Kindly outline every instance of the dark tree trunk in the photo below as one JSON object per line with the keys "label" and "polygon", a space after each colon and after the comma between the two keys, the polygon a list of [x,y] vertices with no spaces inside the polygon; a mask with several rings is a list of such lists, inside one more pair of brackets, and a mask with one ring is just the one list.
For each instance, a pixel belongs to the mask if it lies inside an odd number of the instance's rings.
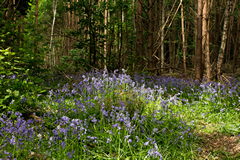
{"label": "dark tree trunk", "polygon": [[239,50],[240,40],[240,36],[239,38],[240,34],[240,12],[239,14],[238,25],[237,32],[236,41],[235,39],[234,53],[233,60],[232,71],[233,75],[235,71],[236,60],[238,56],[236,55],[239,55]]}
{"label": "dark tree trunk", "polygon": [[138,0],[138,5],[137,3],[138,7],[137,10],[138,10],[137,14],[138,30],[138,46],[137,50],[138,52],[138,56],[137,69],[141,71],[144,66],[142,65],[144,65],[143,58],[144,54],[142,53],[144,53],[143,50],[143,28],[142,24],[143,26],[142,19],[142,5],[141,1],[143,0]]}
{"label": "dark tree trunk", "polygon": [[203,77],[202,58],[202,16],[203,2],[202,0],[198,0],[198,6],[197,23],[197,34],[196,45],[195,62],[195,73],[196,79],[200,82],[201,82]]}
{"label": "dark tree trunk", "polygon": [[149,19],[148,34],[148,44],[149,60],[149,68],[150,70],[154,69],[153,56],[153,33],[154,29],[153,20],[153,0],[149,0],[149,8],[148,15]]}

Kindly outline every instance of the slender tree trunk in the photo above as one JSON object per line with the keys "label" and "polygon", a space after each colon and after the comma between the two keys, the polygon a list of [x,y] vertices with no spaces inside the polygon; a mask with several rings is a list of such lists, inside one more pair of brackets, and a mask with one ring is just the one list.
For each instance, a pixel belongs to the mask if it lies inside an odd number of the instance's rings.
{"label": "slender tree trunk", "polygon": [[[107,60],[106,62],[107,54],[107,27],[108,21],[107,23],[108,17],[108,13],[107,6],[104,12],[104,25],[105,23],[104,34],[105,38],[104,43],[104,69],[107,69]],[[109,0],[105,0],[106,5],[107,5],[108,1]]]}
{"label": "slender tree trunk", "polygon": [[197,36],[196,45],[195,62],[195,73],[196,79],[200,82],[201,82],[203,77],[202,60],[202,8],[203,2],[202,0],[198,0],[198,6],[197,23]]}
{"label": "slender tree trunk", "polygon": [[219,49],[219,44],[221,36],[220,37],[221,31],[221,26],[220,17],[221,13],[220,4],[220,0],[216,0],[214,4],[216,5],[214,5],[215,11],[215,19],[214,26],[213,45],[214,45],[212,53],[210,59],[211,63],[213,63],[211,70],[213,72],[211,73],[214,77],[212,78],[215,80],[217,80],[217,60]]}
{"label": "slender tree trunk", "polygon": [[[21,43],[20,46],[23,47],[24,47],[24,34],[22,34],[20,38]],[[20,25],[20,32],[24,33],[24,25],[22,25],[24,24]],[[21,15],[20,18],[23,23],[24,20],[24,15]]]}
{"label": "slender tree trunk", "polygon": [[[157,37],[161,37],[162,30],[161,32],[162,28],[162,10],[163,0],[159,0],[158,11],[159,9],[158,13],[159,11],[159,17],[158,21],[160,30],[158,33],[157,31],[158,35]],[[158,75],[161,75],[162,74],[161,70],[162,72],[161,65],[161,48],[159,47],[157,47],[157,54],[159,59],[157,65],[158,63]]]}
{"label": "slender tree trunk", "polygon": [[[108,66],[106,67],[110,66],[112,61],[111,60],[112,52],[113,48],[113,44],[115,40],[114,31],[115,31],[114,27],[110,29],[110,40],[108,48]],[[115,17],[115,13],[111,14],[110,12],[109,14],[109,18],[108,16],[109,20],[108,20],[110,24],[111,25],[115,26],[115,21],[111,22],[110,19]]]}
{"label": "slender tree trunk", "polygon": [[[174,67],[175,67],[176,57],[176,41],[175,43],[176,39],[176,31],[177,30],[173,29],[172,32],[171,36],[170,34],[171,38],[171,42],[172,41],[171,45],[172,51],[172,56],[170,57],[172,57],[171,61],[171,65]],[[176,27],[176,21],[173,21],[173,28],[175,27]]]}
{"label": "slender tree trunk", "polygon": [[[186,50],[185,37],[184,22],[184,15],[183,11],[184,7],[183,9],[183,4],[181,4],[181,18],[182,32],[183,46],[183,64],[184,70],[185,78],[187,78],[187,74],[186,59]],[[182,0],[181,1],[180,3],[182,3]]]}
{"label": "slender tree trunk", "polygon": [[[227,46],[225,47],[227,47],[226,52],[226,61],[225,61],[228,65],[230,62],[230,58],[231,58],[230,54],[231,50],[232,46],[231,48],[232,36],[232,32],[234,17],[233,15],[235,7],[233,7],[233,8],[230,14],[231,14],[229,18],[230,18],[229,27],[227,42]],[[236,2],[236,0],[235,1],[234,3],[233,1],[233,6],[235,6]]]}
{"label": "slender tree trunk", "polygon": [[52,50],[51,52],[52,48],[53,38],[54,28],[56,13],[58,0],[54,0],[56,1],[53,1],[53,20],[51,30],[51,37],[49,51],[49,56],[50,70],[52,70]]}
{"label": "slender tree trunk", "polygon": [[148,43],[149,59],[149,67],[151,70],[154,69],[153,58],[153,33],[154,29],[153,20],[153,0],[149,0],[149,8],[148,15],[149,19],[148,30]]}
{"label": "slender tree trunk", "polygon": [[[125,39],[126,37],[126,52],[124,54],[124,68],[126,68],[126,66],[127,54],[129,54],[129,40],[128,35],[129,37],[128,28],[128,14],[127,13],[128,9],[126,6],[126,9],[124,11],[124,17],[126,18],[124,18],[126,26],[125,27],[126,32],[125,30],[125,37],[126,35]],[[125,0],[125,4],[127,1],[128,0]]]}
{"label": "slender tree trunk", "polygon": [[223,32],[221,44],[220,51],[218,56],[217,67],[217,75],[219,79],[221,75],[221,71],[224,55],[226,45],[227,35],[227,34],[229,26],[229,24],[230,16],[229,18],[232,8],[232,0],[228,0],[227,3],[226,9],[225,12],[225,19],[223,28]]}
{"label": "slender tree trunk", "polygon": [[207,76],[207,82],[210,82],[211,78],[211,70],[210,66],[211,67],[210,61],[209,44],[209,36],[208,19],[208,0],[203,0],[203,33],[202,31],[203,35],[203,40],[202,42],[203,52],[205,55],[205,61]]}
{"label": "slender tree trunk", "polygon": [[169,69],[169,73],[172,73],[172,68],[171,68],[173,65],[173,43],[174,39],[173,41],[172,36],[173,32],[171,30],[168,35],[169,39],[169,64],[171,67]]}
{"label": "slender tree trunk", "polygon": [[122,4],[120,7],[120,12],[119,16],[120,20],[120,32],[119,37],[120,35],[120,41],[119,46],[120,44],[119,49],[119,67],[117,68],[121,69],[122,67],[122,48],[123,34],[123,17]]}
{"label": "slender tree trunk", "polygon": [[92,60],[93,46],[93,42],[92,27],[92,19],[91,21],[92,17],[91,11],[92,7],[91,8],[92,4],[92,1],[90,0],[89,3],[89,9],[88,7],[89,11],[88,13],[89,23],[88,21],[89,25],[88,28],[89,26],[89,38],[90,36],[89,43],[89,62],[91,66],[92,64]]}
{"label": "slender tree trunk", "polygon": [[[161,36],[161,43],[162,41],[161,48],[161,73],[165,72],[164,71],[163,69],[164,65],[164,42],[163,42],[165,34],[164,36],[164,29],[162,29]],[[161,19],[162,21],[162,25],[164,25],[165,21],[165,0],[162,0],[162,19]]]}
{"label": "slender tree trunk", "polygon": [[[35,34],[37,34],[38,24],[38,0],[36,0],[36,4],[35,17]],[[36,41],[35,52],[37,52],[38,47],[38,43],[36,39]]]}
{"label": "slender tree trunk", "polygon": [[144,54],[142,53],[144,53],[143,50],[143,29],[142,24],[143,26],[142,19],[142,5],[141,1],[143,0],[138,0],[137,6],[138,8],[137,7],[138,12],[137,16],[138,26],[138,38],[139,36],[138,43],[139,41],[138,49],[139,57],[139,61],[138,61],[139,63],[137,67],[140,71],[142,69],[144,64],[143,59]]}
{"label": "slender tree trunk", "polygon": [[[75,13],[77,12],[73,11],[71,13],[71,20],[70,18],[71,27],[70,27],[73,32],[74,32],[76,27],[75,20]],[[73,38],[75,37],[71,34],[70,37],[71,38],[70,49],[72,49],[73,48],[74,40]],[[72,5],[75,1],[76,0],[71,0],[73,1],[69,4]]]}
{"label": "slender tree trunk", "polygon": [[221,27],[220,22],[220,14],[221,10],[220,9],[220,5],[219,0],[216,0],[215,5],[215,21],[214,25],[215,29],[214,27],[215,34],[213,43],[214,43],[213,53],[212,54],[211,58],[211,62],[217,61],[216,57],[218,56],[219,47],[220,35],[221,30],[220,25]]}
{"label": "slender tree trunk", "polygon": [[[68,41],[67,46],[67,51],[68,57],[70,55],[70,51],[71,41],[70,37],[67,37]],[[71,28],[71,13],[72,12],[68,11],[68,21],[67,19],[68,26],[69,31]],[[68,7],[69,9],[71,4],[70,3],[72,2],[68,2]]]}
{"label": "slender tree trunk", "polygon": [[240,38],[239,35],[240,37],[240,12],[239,14],[238,25],[237,32],[236,41],[235,39],[234,54],[233,59],[232,72],[234,75],[235,71],[235,68],[237,56],[239,53]]}

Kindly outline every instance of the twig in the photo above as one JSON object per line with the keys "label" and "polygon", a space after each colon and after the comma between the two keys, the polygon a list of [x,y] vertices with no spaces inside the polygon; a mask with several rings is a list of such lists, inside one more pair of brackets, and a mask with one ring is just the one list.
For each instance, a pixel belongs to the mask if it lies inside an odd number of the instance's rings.
{"label": "twig", "polygon": [[223,79],[224,78],[230,85],[231,83],[226,76],[222,75]]}
{"label": "twig", "polygon": [[0,7],[4,4],[6,0],[4,0],[4,1],[0,6]]}
{"label": "twig", "polygon": [[72,81],[72,79],[70,79],[63,71],[62,74],[59,70],[58,72],[69,80]]}

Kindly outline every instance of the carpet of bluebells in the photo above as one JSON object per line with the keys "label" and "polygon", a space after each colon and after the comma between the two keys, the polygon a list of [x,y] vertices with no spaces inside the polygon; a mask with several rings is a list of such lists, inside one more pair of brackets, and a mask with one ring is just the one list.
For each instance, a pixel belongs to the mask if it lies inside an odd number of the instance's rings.
{"label": "carpet of bluebells", "polygon": [[[201,148],[194,142],[199,141],[196,131],[211,132],[217,131],[235,134],[240,134],[240,122],[239,118],[240,102],[240,84],[239,79],[235,78],[230,79],[230,83],[226,84],[214,82],[208,83],[204,82],[200,84],[196,81],[163,76],[136,75],[132,76],[127,75],[124,69],[119,74],[116,69],[112,74],[104,70],[100,72],[94,71],[78,75],[67,75],[74,81],[71,84],[66,81],[63,76],[57,76],[44,82],[44,85],[50,87],[54,84],[57,86],[50,90],[45,101],[37,102],[40,110],[36,114],[34,119],[26,119],[20,112],[10,112],[0,115],[0,159],[93,159],[199,159]],[[212,124],[208,128],[204,124]]]}

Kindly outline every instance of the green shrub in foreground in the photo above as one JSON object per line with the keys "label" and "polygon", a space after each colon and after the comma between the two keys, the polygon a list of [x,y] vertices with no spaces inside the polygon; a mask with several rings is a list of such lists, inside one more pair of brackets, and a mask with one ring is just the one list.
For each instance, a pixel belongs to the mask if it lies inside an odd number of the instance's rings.
{"label": "green shrub in foreground", "polygon": [[22,113],[23,113],[27,112],[26,107],[28,107],[28,110],[36,108],[36,101],[41,100],[39,99],[43,98],[41,94],[46,91],[39,86],[35,84],[36,82],[41,83],[41,80],[33,77],[28,74],[29,70],[30,69],[25,69],[20,66],[24,66],[24,62],[20,60],[21,59],[17,56],[16,56],[14,52],[9,51],[9,49],[4,49],[6,50],[0,50],[0,112],[9,111],[18,111]]}

